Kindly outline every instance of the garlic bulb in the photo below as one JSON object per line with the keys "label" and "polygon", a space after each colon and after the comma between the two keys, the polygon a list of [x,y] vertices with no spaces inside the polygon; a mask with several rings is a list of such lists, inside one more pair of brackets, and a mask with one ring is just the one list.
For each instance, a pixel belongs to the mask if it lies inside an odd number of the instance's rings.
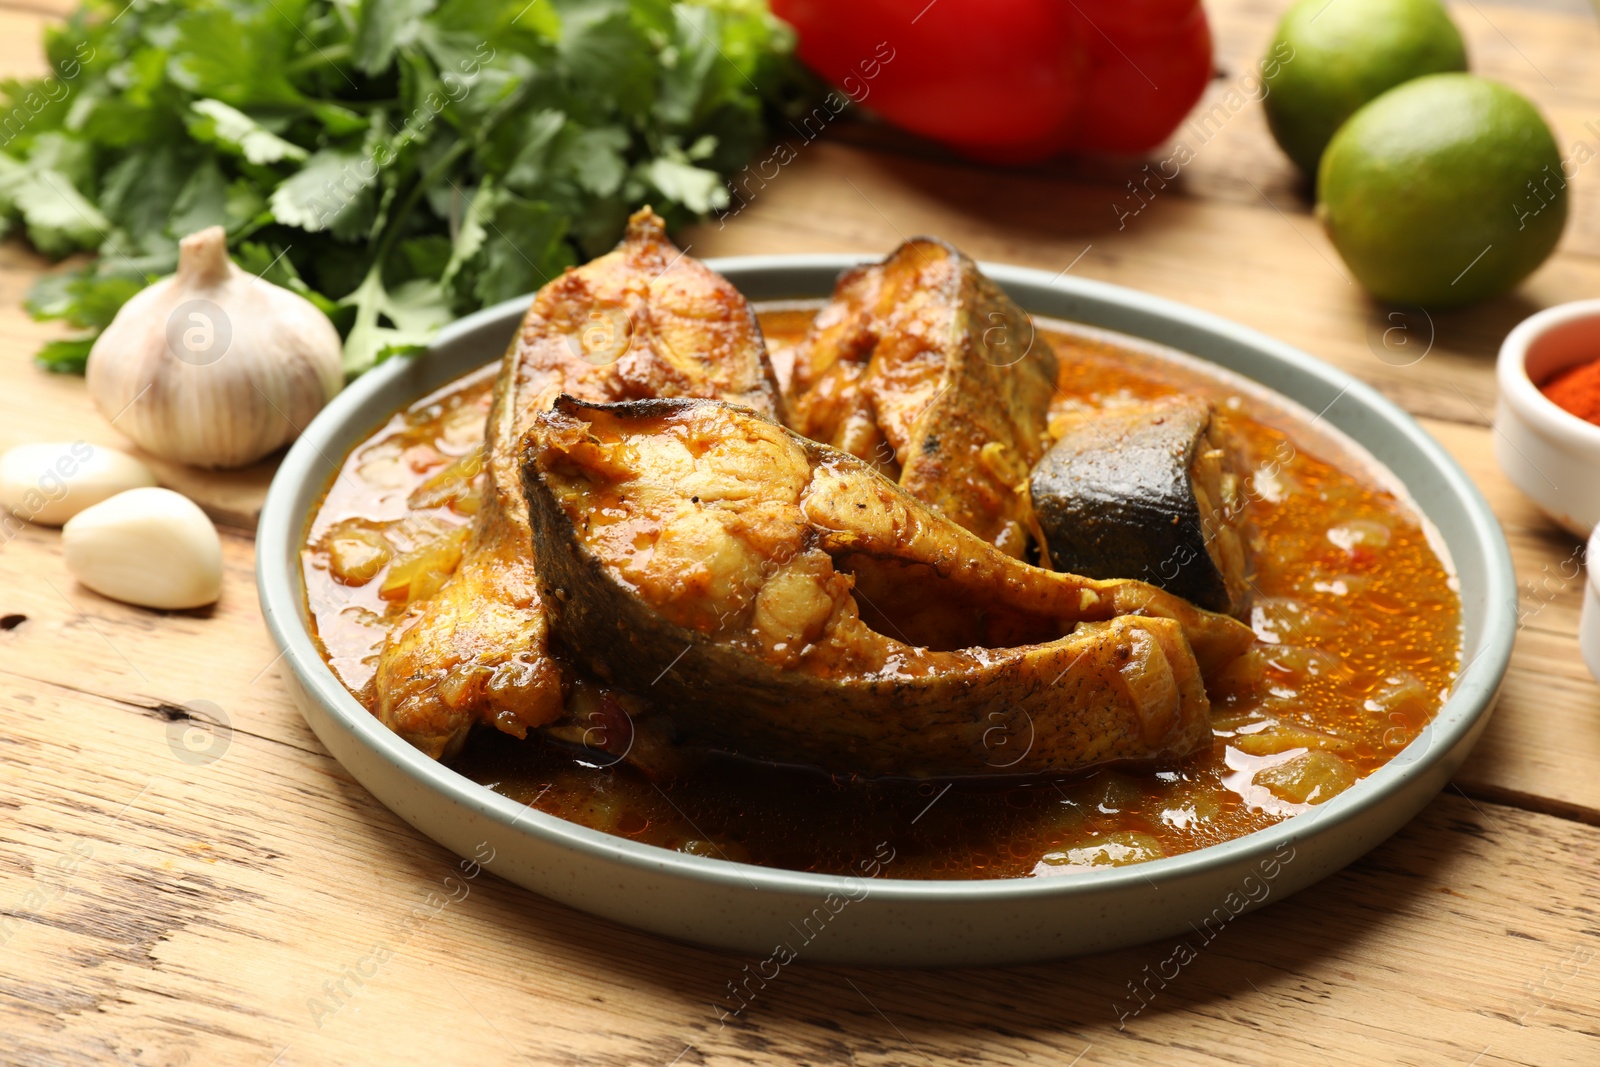
{"label": "garlic bulb", "polygon": [[211,521],[194,502],[166,488],[132,488],[86,509],[69,520],[61,530],[65,566],[83,585],[105,596],[143,607],[173,610],[200,607],[214,602],[220,596],[222,568],[220,539]]}
{"label": "garlic bulb", "polygon": [[0,511],[8,511],[35,524],[58,526],[86,508],[128,489],[156,485],[156,479],[146,464],[114,449],[81,441],[18,445],[0,454]]}
{"label": "garlic bulb", "polygon": [[215,226],[182,239],[177,274],[154,283],[127,301],[92,347],[87,366],[88,388],[102,415],[155,456],[200,467],[236,467],[251,463],[293,439],[343,384],[340,337],[327,317],[301,296],[240,270],[227,256],[224,229]]}

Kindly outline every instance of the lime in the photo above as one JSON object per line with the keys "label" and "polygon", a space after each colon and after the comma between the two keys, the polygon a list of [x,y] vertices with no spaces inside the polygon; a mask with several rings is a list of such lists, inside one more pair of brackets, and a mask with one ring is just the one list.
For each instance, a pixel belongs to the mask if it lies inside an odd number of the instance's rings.
{"label": "lime", "polygon": [[1562,159],[1548,126],[1529,100],[1504,85],[1468,74],[1438,74],[1412,80],[1378,97],[1354,114],[1329,143],[1319,170],[1317,213],[1338,251],[1357,278],[1378,298],[1392,303],[1438,307],[1467,303],[1505,292],[1535,269],[1553,250],[1565,225],[1568,199]]}
{"label": "lime", "polygon": [[1286,154],[1306,173],[1314,175],[1323,150],[1341,124],[1362,105],[1393,87],[1421,75],[1467,70],[1463,39],[1439,0],[1300,0],[1284,15],[1262,64],[1267,93],[1263,103],[1271,132]]}

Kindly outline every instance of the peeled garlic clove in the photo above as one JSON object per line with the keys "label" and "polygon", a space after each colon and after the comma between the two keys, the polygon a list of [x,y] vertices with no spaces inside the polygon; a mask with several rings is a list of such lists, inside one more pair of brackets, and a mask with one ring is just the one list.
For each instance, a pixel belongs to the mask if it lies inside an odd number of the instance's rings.
{"label": "peeled garlic clove", "polygon": [[179,494],[163,488],[132,488],[84,510],[64,524],[62,536],[66,567],[83,585],[107,597],[150,608],[177,609],[201,607],[217,600],[221,587],[221,543],[215,527],[197,505]]}
{"label": "peeled garlic clove", "polygon": [[152,283],[125,303],[92,347],[87,366],[88,391],[102,414],[152,455],[198,467],[227,468],[248,465],[292,440],[343,384],[341,339],[329,319],[305,298],[240,269],[228,258],[224,229],[215,226],[182,239],[176,275]]}
{"label": "peeled garlic clove", "polygon": [[88,507],[130,489],[157,485],[155,476],[145,464],[117,450],[83,441],[18,445],[0,454],[0,508],[36,524],[58,526]]}

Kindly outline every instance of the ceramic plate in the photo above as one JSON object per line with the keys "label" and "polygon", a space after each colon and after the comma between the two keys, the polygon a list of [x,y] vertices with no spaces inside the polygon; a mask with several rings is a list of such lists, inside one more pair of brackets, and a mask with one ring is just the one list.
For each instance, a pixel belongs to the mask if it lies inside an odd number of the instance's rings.
{"label": "ceramic plate", "polygon": [[[502,354],[529,300],[510,301],[456,322],[420,357],[387,361],[352,384],[317,417],[284,458],[263,508],[257,543],[258,585],[266,623],[281,651],[287,685],[309,724],[329,750],[376,798],[430,838],[463,857],[495,856],[488,869],[512,882],[583,911],[666,936],[766,957],[782,944],[801,959],[906,966],[1014,963],[1105,950],[1230,921],[1237,913],[1278,900],[1348,864],[1396,831],[1437,794],[1465,759],[1487,721],[1507,666],[1515,627],[1516,588],[1508,547],[1488,504],[1457,464],[1410,417],[1370,388],[1298,350],[1208,313],[1120,287],[1004,265],[982,266],[1028,312],[1114,331],[1190,355],[1266,387],[1306,409],[1324,437],[1358,453],[1357,440],[1434,525],[1459,575],[1464,627],[1463,670],[1453,693],[1430,726],[1389,764],[1314,810],[1236,840],[1157,861],[1035,879],[936,881],[828,876],[740,864],[673,852],[588,829],[510,800],[423,756],[381,725],[349,694],[323,662],[309,633],[300,566],[301,539],[312,510],[343,456],[396,409]],[[753,301],[823,297],[855,256],[771,256],[709,261]]]}

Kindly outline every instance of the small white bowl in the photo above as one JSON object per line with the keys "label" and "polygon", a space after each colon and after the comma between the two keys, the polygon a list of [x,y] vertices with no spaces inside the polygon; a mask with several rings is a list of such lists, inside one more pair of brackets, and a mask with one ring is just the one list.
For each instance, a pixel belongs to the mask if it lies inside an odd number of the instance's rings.
{"label": "small white bowl", "polygon": [[1495,421],[1495,454],[1504,473],[1547,514],[1576,536],[1585,539],[1600,521],[1600,428],[1562,409],[1543,394],[1538,387],[1569,367],[1600,358],[1600,298],[1557,305],[1529,317],[1510,332],[1499,350],[1497,373],[1500,394]]}
{"label": "small white bowl", "polygon": [[1600,681],[1600,527],[1596,527],[1588,543],[1586,557],[1587,578],[1579,630],[1579,644],[1585,661],[1591,673]]}

